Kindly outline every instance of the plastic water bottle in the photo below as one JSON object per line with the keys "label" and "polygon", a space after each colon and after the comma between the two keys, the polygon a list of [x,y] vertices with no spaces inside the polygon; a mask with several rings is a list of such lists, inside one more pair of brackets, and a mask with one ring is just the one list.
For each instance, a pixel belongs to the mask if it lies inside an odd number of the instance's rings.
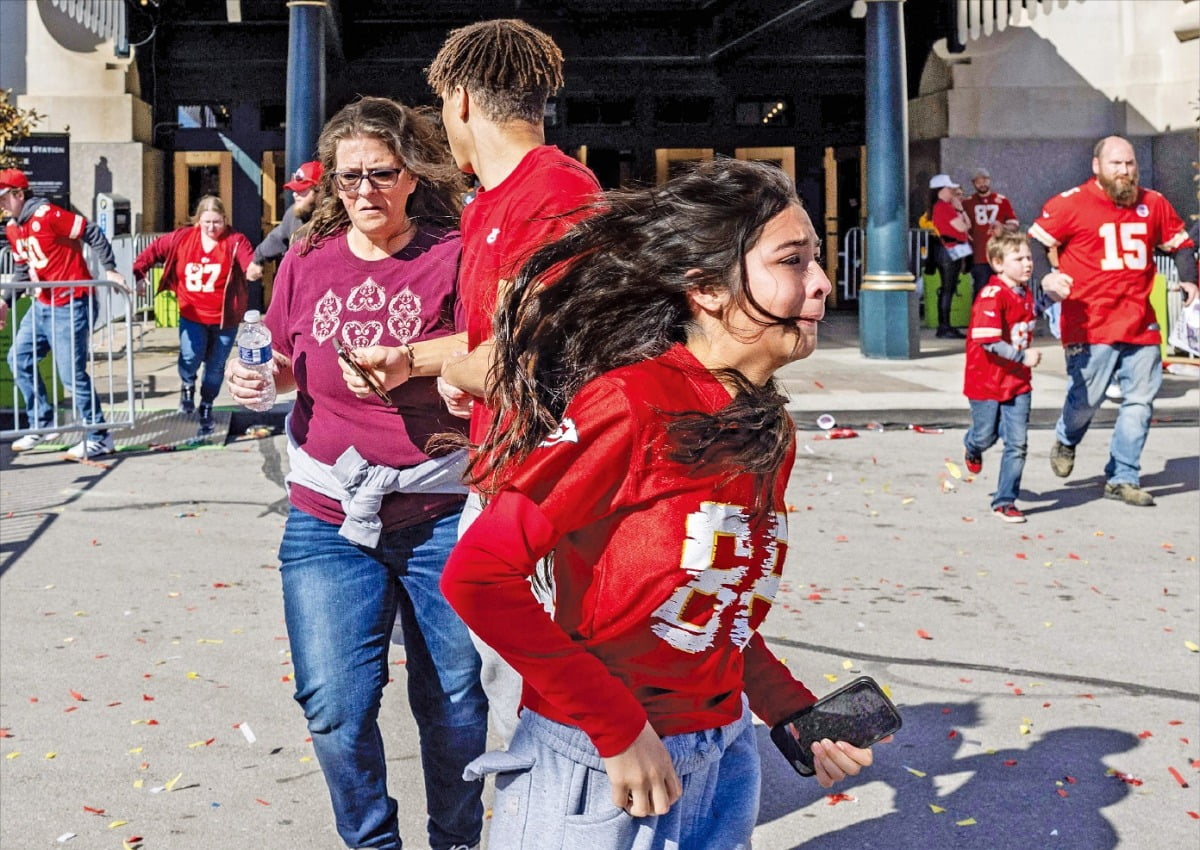
{"label": "plastic water bottle", "polygon": [[272,359],[272,339],[269,329],[262,323],[260,311],[248,309],[239,328],[236,340],[239,360],[243,365],[258,373],[265,380],[266,385],[256,401],[245,405],[248,409],[258,412],[265,412],[273,407],[276,396]]}

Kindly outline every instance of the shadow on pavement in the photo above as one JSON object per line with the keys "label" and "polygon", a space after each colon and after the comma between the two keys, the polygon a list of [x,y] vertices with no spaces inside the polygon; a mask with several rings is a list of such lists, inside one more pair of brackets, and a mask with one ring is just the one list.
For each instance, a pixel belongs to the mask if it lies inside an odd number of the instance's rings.
{"label": "shadow on pavement", "polygon": [[[1109,850],[1117,846],[1117,834],[1101,812],[1133,791],[1120,774],[1108,775],[1107,757],[1134,749],[1140,743],[1135,735],[1101,727],[1080,726],[1047,732],[1023,748],[988,750],[971,738],[971,728],[979,721],[976,703],[901,705],[905,725],[892,744],[875,746],[876,763],[861,776],[827,790],[793,772],[775,748],[765,727],[756,727],[763,766],[763,797],[758,821],[760,825],[808,807],[855,804],[832,794],[856,795],[856,790],[872,783],[886,782],[893,797],[893,812],[813,837],[797,836],[790,847],[817,850],[885,846],[892,850],[929,850],[935,848],[990,850],[999,847],[1039,848],[1052,846],[1061,850]],[[818,820],[820,808],[807,817]]]}

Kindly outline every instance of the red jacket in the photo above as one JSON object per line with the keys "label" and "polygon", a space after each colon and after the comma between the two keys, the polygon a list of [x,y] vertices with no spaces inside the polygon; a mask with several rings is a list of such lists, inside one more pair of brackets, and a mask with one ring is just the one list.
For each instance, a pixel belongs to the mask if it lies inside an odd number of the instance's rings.
{"label": "red jacket", "polygon": [[[226,235],[228,253],[231,259],[229,278],[225,281],[221,328],[237,327],[248,306],[248,292],[245,274],[246,269],[253,260],[253,247],[247,237],[237,231],[228,231]],[[163,273],[157,288],[158,292],[169,291],[174,292],[178,285],[175,260],[177,251],[185,238],[195,231],[195,225],[188,225],[156,239],[141,252],[134,261],[133,271],[136,279],[142,280],[155,265],[163,265]]]}

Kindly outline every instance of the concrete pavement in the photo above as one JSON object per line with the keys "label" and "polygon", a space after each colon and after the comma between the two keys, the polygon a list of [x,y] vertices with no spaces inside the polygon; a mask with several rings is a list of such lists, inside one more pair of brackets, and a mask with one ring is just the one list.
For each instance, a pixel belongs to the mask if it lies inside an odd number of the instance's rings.
{"label": "concrete pavement", "polygon": [[[791,773],[762,732],[763,802],[755,840],[757,850],[848,847],[927,848],[1191,848],[1200,840],[1200,500],[1196,379],[1169,375],[1143,460],[1144,482],[1160,503],[1144,510],[1099,498],[1109,430],[1102,421],[1080,446],[1075,475],[1059,480],[1048,471],[1049,430],[1064,378],[1052,339],[1035,378],[1035,422],[1021,503],[1030,517],[1024,526],[998,522],[987,509],[1000,449],[987,453],[983,473],[973,478],[962,469],[961,343],[922,339],[923,356],[911,361],[870,361],[859,356],[852,321],[832,316],[814,358],[784,370],[802,446],[789,486],[791,551],[780,596],[762,631],[782,658],[819,694],[863,672],[889,686],[906,725],[868,773],[831,794]],[[246,419],[230,415],[229,443],[219,446],[118,441],[126,450],[95,464],[64,463],[56,451],[16,457],[0,449],[0,847],[132,847],[198,850],[215,847],[338,848],[326,794],[292,690],[275,558],[285,507],[283,438],[245,436]],[[403,651],[398,648],[381,718],[407,846],[426,847],[416,733],[405,703]],[[167,419],[175,397],[169,329],[149,334],[138,372],[160,376],[146,399],[146,423]],[[824,440],[812,421],[823,412],[859,432],[855,439]]]}

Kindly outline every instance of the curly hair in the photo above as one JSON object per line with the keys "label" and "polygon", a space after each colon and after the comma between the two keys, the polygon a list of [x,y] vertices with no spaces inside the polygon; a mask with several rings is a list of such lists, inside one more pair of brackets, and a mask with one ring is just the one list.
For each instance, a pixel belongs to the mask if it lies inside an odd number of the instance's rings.
{"label": "curly hair", "polygon": [[[613,369],[658,356],[696,331],[688,292],[701,288],[728,290],[733,301],[764,326],[789,323],[788,318],[771,315],[750,294],[744,258],[771,219],[799,201],[791,180],[777,166],[719,158],[700,165],[659,187],[606,192],[593,211],[558,240],[532,254],[498,309],[495,321],[496,348],[487,402],[498,413],[467,473],[482,493],[494,492],[560,420],[569,402],[584,384]],[[733,369],[718,373],[737,393],[730,405],[714,414],[691,411],[672,415],[673,457],[683,463],[724,468],[730,476],[749,471],[759,477],[758,510],[769,506],[779,465],[793,438],[794,426],[784,407],[786,400],[772,380],[759,387]]]}
{"label": "curly hair", "polygon": [[302,254],[349,227],[350,219],[333,182],[338,144],[346,140],[365,137],[381,140],[418,183],[408,200],[407,213],[413,223],[452,226],[457,223],[466,182],[452,157],[435,110],[428,108],[413,108],[384,97],[363,97],[343,108],[326,123],[318,139],[318,156],[323,169],[319,188],[317,205],[304,233],[297,240]]}
{"label": "curly hair", "polygon": [[451,31],[426,73],[427,79],[435,94],[442,96],[458,85],[466,89],[488,119],[497,122],[519,120],[537,124],[542,124],[547,99],[563,85],[563,54],[549,35],[518,19],[499,19],[480,22]]}

